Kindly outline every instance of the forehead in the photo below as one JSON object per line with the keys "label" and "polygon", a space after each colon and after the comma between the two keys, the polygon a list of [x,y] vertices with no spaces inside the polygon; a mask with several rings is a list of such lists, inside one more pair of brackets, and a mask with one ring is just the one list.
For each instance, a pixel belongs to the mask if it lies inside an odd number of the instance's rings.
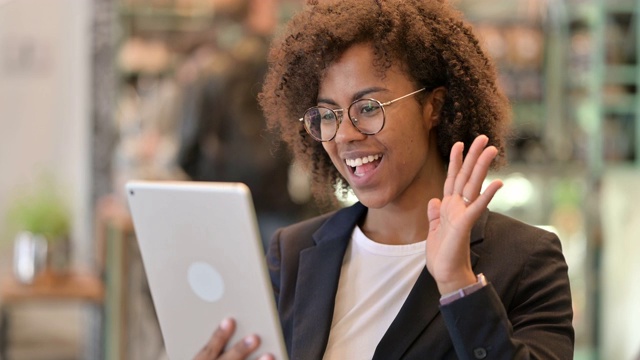
{"label": "forehead", "polygon": [[319,89],[320,95],[327,92],[346,91],[357,91],[364,87],[382,87],[387,88],[392,87],[396,84],[406,82],[411,83],[411,80],[405,72],[401,70],[401,64],[397,61],[391,61],[390,66],[382,66],[386,62],[375,54],[373,47],[368,43],[353,45],[343,52],[339,58],[330,64],[324,72],[320,80]]}

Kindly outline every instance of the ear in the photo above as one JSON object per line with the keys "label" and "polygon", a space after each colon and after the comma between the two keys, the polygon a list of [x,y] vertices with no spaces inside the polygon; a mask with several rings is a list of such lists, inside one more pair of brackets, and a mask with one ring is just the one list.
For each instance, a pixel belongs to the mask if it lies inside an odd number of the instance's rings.
{"label": "ear", "polygon": [[431,91],[426,100],[426,102],[423,108],[423,117],[428,120],[430,124],[430,128],[438,125],[440,118],[440,113],[444,104],[447,91],[445,87],[439,87]]}

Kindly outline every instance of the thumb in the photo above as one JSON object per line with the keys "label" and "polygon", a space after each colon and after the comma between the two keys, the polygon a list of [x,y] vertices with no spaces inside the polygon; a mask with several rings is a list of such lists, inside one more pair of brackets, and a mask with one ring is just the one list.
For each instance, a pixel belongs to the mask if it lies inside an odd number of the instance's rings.
{"label": "thumb", "polygon": [[428,214],[427,212],[429,222],[430,224],[440,218],[440,214],[441,200],[437,198],[434,198],[429,201],[428,206]]}

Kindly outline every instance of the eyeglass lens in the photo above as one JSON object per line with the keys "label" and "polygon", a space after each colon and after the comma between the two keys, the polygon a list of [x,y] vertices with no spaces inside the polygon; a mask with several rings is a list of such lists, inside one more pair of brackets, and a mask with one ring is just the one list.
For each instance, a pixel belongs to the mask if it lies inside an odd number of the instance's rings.
{"label": "eyeglass lens", "polygon": [[305,127],[309,134],[313,136],[316,140],[323,141],[330,141],[335,135],[337,130],[338,124],[337,114],[331,109],[323,107],[313,107],[308,109],[304,115],[304,121]]}
{"label": "eyeglass lens", "polygon": [[[382,106],[379,102],[371,99],[362,99],[353,103],[349,108],[349,117],[353,124],[361,133],[371,135],[378,133],[382,128],[384,124],[384,114]],[[309,108],[304,115],[304,123],[307,130],[316,140],[323,141],[330,141],[335,137],[339,123],[338,115],[336,111],[320,106]]]}

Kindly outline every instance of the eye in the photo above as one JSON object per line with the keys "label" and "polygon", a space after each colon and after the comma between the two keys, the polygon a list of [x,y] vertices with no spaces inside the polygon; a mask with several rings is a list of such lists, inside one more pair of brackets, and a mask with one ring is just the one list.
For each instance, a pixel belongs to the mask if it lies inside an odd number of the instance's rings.
{"label": "eye", "polygon": [[327,111],[323,113],[321,118],[323,122],[331,122],[335,121],[335,117],[334,113],[330,111]]}
{"label": "eye", "polygon": [[369,117],[376,115],[380,112],[381,107],[379,103],[375,101],[369,100],[362,100],[357,103],[357,113],[362,116]]}

